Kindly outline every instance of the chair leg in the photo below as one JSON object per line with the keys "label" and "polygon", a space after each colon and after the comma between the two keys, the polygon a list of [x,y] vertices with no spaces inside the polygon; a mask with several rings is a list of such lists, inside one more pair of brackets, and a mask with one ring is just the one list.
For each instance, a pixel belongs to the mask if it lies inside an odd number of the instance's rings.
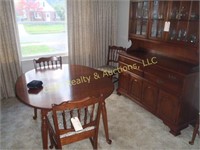
{"label": "chair leg", "polygon": [[194,140],[195,140],[197,134],[199,134],[199,130],[198,132],[199,128],[199,118],[198,118],[194,128],[193,133],[192,139],[193,140],[189,141],[189,144],[193,145],[194,144]]}
{"label": "chair leg", "polygon": [[36,120],[37,118],[37,108],[34,108],[34,114],[33,119]]}
{"label": "chair leg", "polygon": [[52,149],[54,147],[54,143],[53,138],[49,130],[49,134],[50,144],[49,148]]}
{"label": "chair leg", "polygon": [[93,149],[96,150],[97,150],[97,143],[98,142],[94,141]]}
{"label": "chair leg", "polygon": [[97,150],[98,144],[98,136],[94,136],[93,139],[93,149],[96,150]]}

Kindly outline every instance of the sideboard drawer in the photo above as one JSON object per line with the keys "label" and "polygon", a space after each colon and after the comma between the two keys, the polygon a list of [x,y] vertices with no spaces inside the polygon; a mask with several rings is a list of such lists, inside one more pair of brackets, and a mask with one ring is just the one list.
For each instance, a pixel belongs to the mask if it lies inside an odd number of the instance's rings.
{"label": "sideboard drawer", "polygon": [[138,62],[139,61],[132,60],[126,57],[123,57],[119,56],[119,64],[120,62],[122,66],[122,63],[124,67],[125,63],[127,65],[133,66],[133,69],[130,69],[129,71],[140,76],[143,76],[143,67],[142,63]]}
{"label": "sideboard drawer", "polygon": [[176,92],[180,93],[182,89],[184,79],[181,75],[168,71],[161,69],[157,67],[158,68],[154,67],[150,67],[150,69],[146,69],[144,73],[144,78],[145,78],[152,81],[161,86],[172,90]]}

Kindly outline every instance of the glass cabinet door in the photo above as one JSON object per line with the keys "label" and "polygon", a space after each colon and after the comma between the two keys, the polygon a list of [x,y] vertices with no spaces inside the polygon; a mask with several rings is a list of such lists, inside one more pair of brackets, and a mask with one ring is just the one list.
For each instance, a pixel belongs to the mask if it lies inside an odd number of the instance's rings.
{"label": "glass cabinet door", "polygon": [[129,29],[129,33],[134,36],[145,37],[147,37],[147,31],[149,10],[149,2],[147,1],[135,2],[131,1],[130,6],[130,20]]}
{"label": "glass cabinet door", "polygon": [[199,1],[174,1],[171,3],[171,7],[169,19],[170,23],[170,32],[169,30],[168,40],[172,42],[185,43],[193,45],[197,45],[195,44],[198,43],[199,36],[199,31],[197,31],[199,28]]}
{"label": "glass cabinet door", "polygon": [[187,42],[192,43],[190,44],[198,45],[199,41],[199,1],[193,1],[191,5],[191,10],[189,14],[189,22],[188,29]]}
{"label": "glass cabinet door", "polygon": [[153,2],[152,0],[151,7],[151,13],[150,30],[149,37],[151,38],[162,39],[163,37],[164,22],[166,18],[167,14],[167,11],[168,3],[169,2],[165,1],[154,0]]}

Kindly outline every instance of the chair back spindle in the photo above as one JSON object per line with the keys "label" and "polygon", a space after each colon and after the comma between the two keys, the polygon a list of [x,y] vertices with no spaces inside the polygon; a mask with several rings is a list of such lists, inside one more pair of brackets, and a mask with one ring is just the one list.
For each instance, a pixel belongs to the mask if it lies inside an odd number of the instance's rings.
{"label": "chair back spindle", "polygon": [[126,50],[124,49],[126,48],[115,46],[109,46],[108,54],[107,65],[109,65],[117,67],[118,62],[118,58],[119,54],[118,53]]}
{"label": "chair back spindle", "polygon": [[62,67],[62,57],[60,56],[54,56],[50,57],[42,57],[36,60],[36,59],[33,60],[34,64],[34,68],[37,70],[46,69],[55,69],[59,67]]}

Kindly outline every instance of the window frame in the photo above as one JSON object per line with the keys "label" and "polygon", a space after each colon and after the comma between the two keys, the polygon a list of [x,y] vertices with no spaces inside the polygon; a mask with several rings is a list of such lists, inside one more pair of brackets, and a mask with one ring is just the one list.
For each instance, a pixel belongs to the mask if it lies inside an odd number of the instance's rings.
{"label": "window frame", "polygon": [[[68,49],[69,51],[68,44],[68,36],[67,19],[67,6],[65,5],[66,6],[65,11],[65,18],[64,22],[65,26],[65,30],[66,40],[64,41],[65,45],[65,50],[60,52],[56,51],[52,52],[53,53],[40,54],[28,56],[23,56],[22,53],[22,48],[20,39],[20,35],[18,26],[19,22],[17,20],[16,5],[14,2],[14,8],[16,20],[17,29],[18,39],[19,39],[18,42],[18,48],[19,46],[18,51],[19,57],[21,61],[26,61],[36,59],[41,57],[45,57],[56,56],[68,57],[69,52]],[[42,17],[37,11],[35,13],[34,11],[34,16],[36,19],[41,19]],[[27,14],[24,13],[24,9],[23,12],[23,16],[25,16],[25,14],[27,19],[27,15]],[[40,18],[36,17],[36,15],[38,16],[39,15],[39,17]],[[57,16],[57,13],[56,14]]]}

